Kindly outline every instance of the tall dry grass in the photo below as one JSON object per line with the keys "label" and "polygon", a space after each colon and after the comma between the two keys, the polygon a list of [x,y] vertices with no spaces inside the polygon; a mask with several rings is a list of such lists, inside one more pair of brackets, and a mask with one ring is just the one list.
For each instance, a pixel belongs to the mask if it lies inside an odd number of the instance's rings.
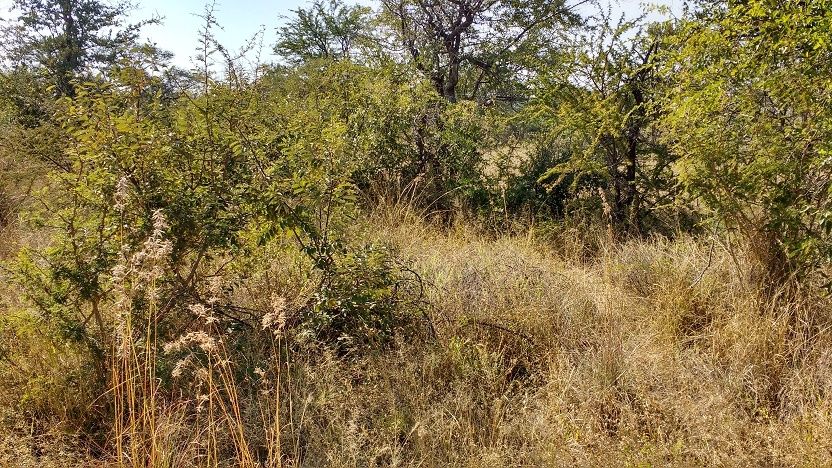
{"label": "tall dry grass", "polygon": [[[496,237],[462,222],[450,228],[433,226],[406,209],[385,208],[358,223],[353,234],[365,240],[389,244],[422,277],[435,336],[401,337],[391,348],[343,358],[331,352],[289,346],[279,319],[312,292],[300,259],[285,251],[271,256],[235,290],[235,301],[253,308],[271,307],[273,316],[242,340],[217,326],[210,308],[193,311],[203,323],[166,347],[180,365],[175,390],[160,388],[151,363],[159,346],[134,340],[121,352],[112,377],[116,419],[104,454],[93,459],[69,443],[66,451],[92,465],[121,466],[737,466],[823,466],[832,464],[832,420],[829,396],[832,385],[832,302],[809,288],[782,294],[761,293],[749,255],[704,238],[650,239],[612,245],[600,235],[566,229],[532,229]],[[34,459],[31,451],[3,449],[13,460]],[[153,336],[153,320],[132,326],[149,327],[138,336]]]}

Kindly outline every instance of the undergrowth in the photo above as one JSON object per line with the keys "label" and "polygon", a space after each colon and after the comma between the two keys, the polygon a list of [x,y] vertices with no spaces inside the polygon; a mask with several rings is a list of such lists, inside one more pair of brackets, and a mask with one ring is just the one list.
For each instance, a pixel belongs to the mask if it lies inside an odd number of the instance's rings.
{"label": "undergrowth", "polygon": [[[329,278],[330,297],[320,295],[322,276],[310,275],[303,255],[277,247],[259,259],[248,259],[248,274],[214,280],[205,303],[190,306],[200,325],[166,343],[152,343],[154,320],[154,305],[144,321],[118,320],[109,388],[102,396],[90,391],[83,379],[90,370],[83,349],[50,350],[48,337],[33,329],[38,317],[27,316],[15,301],[17,292],[7,284],[3,296],[4,341],[2,398],[8,411],[3,420],[2,458],[16,466],[80,465],[129,466],[546,466],[648,465],[819,466],[832,462],[832,422],[828,396],[832,379],[830,300],[807,287],[787,294],[764,294],[751,282],[754,266],[741,251],[729,253],[720,243],[686,237],[633,240],[620,245],[598,240],[591,254],[569,246],[579,241],[569,229],[528,229],[515,235],[493,236],[463,223],[442,229],[408,214],[380,210],[362,221],[353,234],[386,249],[344,259],[337,278]],[[117,297],[154,299],[154,277],[163,274],[153,262],[168,246],[151,232],[144,252],[125,259]],[[229,293],[241,308],[269,311],[250,326],[227,321],[220,306]],[[362,322],[361,313],[375,307],[397,310],[398,322]],[[382,347],[349,340],[362,325],[388,337]],[[91,411],[110,416],[104,427],[83,426]],[[326,311],[311,323],[303,317],[313,311]],[[345,304],[350,287],[360,292]]]}

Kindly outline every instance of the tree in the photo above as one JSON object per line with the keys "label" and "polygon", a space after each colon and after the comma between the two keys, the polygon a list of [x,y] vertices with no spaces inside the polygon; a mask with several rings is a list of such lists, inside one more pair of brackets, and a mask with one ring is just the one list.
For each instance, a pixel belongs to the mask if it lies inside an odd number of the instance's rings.
{"label": "tree", "polygon": [[288,24],[278,29],[280,38],[275,47],[275,52],[293,63],[298,64],[314,59],[354,59],[361,41],[369,37],[370,8],[360,6],[349,6],[338,0],[315,0],[308,9],[300,8],[293,11],[295,17],[289,20]]}
{"label": "tree", "polygon": [[54,86],[57,96],[72,96],[76,93],[72,80],[88,69],[104,68],[117,62],[120,56],[136,45],[141,27],[158,20],[151,20],[134,24],[125,24],[125,17],[131,7],[130,3],[122,2],[111,5],[100,0],[14,0],[12,6],[20,15],[4,27],[6,56],[14,65],[40,69],[48,78],[49,84]]}
{"label": "tree", "polygon": [[602,17],[602,23],[589,34],[579,37],[559,65],[545,67],[540,73],[539,86],[529,108],[532,115],[543,115],[548,129],[544,145],[565,148],[571,153],[567,160],[544,173],[539,181],[552,187],[568,185],[573,193],[582,192],[597,196],[609,224],[618,233],[640,231],[645,212],[671,198],[672,159],[666,148],[658,142],[654,131],[661,83],[656,67],[664,32],[661,24],[644,25],[641,20],[611,22],[608,14]]}
{"label": "tree", "polygon": [[832,9],[822,0],[791,0],[783,2],[750,0],[742,2],[708,2],[682,22],[677,36],[679,52],[668,62],[667,75],[673,82],[666,107],[669,111],[663,122],[666,138],[680,158],[679,176],[688,193],[700,200],[712,216],[752,244],[767,281],[777,281],[808,270],[804,268],[832,259],[832,158],[832,94],[832,44],[829,40]]}
{"label": "tree", "polygon": [[506,0],[382,0],[383,11],[394,32],[395,39],[416,67],[430,79],[438,93],[449,101],[454,102],[461,96],[467,99],[476,99],[487,84],[494,92],[504,85],[506,76],[516,79],[516,73],[510,73],[523,56],[533,55],[549,46],[557,32],[564,26],[578,23],[578,18],[563,0],[533,0],[525,3]]}

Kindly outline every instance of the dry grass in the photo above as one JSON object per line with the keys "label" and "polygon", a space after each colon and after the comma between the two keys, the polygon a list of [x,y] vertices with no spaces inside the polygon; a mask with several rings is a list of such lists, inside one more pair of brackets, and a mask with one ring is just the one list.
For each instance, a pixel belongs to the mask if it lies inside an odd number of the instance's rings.
{"label": "dry grass", "polygon": [[[719,244],[689,239],[636,241],[600,249],[590,260],[569,232],[544,237],[537,232],[493,238],[463,225],[447,230],[435,228],[405,213],[373,215],[358,233],[364,239],[392,244],[426,282],[430,314],[438,336],[434,339],[402,339],[389,350],[346,359],[328,353],[302,354],[281,345],[280,340],[256,343],[245,353],[246,363],[225,362],[227,344],[218,340],[217,361],[202,377],[214,376],[213,385],[199,387],[205,399],[158,397],[145,420],[144,456],[114,456],[91,464],[174,466],[404,466],[822,466],[832,464],[832,349],[830,300],[806,291],[786,296],[761,295],[749,281],[753,267],[739,251],[736,263]],[[284,267],[291,259],[276,257],[266,278],[253,274],[238,290],[250,304],[267,302],[274,293],[293,299],[309,289]],[[19,430],[0,444],[5,463],[26,459],[8,441],[22,441]],[[240,369],[257,367],[259,378],[235,382]],[[119,434],[125,445],[139,439]]]}

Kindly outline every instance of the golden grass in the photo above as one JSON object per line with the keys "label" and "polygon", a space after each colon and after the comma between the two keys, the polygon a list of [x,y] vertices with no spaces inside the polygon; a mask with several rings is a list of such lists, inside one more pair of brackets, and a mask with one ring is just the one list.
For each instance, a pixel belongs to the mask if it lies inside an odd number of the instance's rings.
{"label": "golden grass", "polygon": [[[160,398],[152,404],[153,420],[144,426],[143,455],[86,458],[88,464],[148,466],[410,466],[823,466],[832,464],[832,349],[830,299],[806,290],[787,295],[763,294],[748,280],[754,267],[740,251],[736,263],[720,244],[687,238],[632,241],[621,245],[605,244],[590,258],[570,231],[543,235],[539,229],[495,238],[462,224],[449,229],[434,227],[403,210],[393,214],[389,209],[371,216],[356,231],[364,240],[390,243],[424,280],[436,338],[400,339],[391,349],[345,359],[330,354],[300,355],[276,341],[256,345],[248,364],[232,362],[224,344],[216,349],[217,365],[208,365],[213,384],[200,387],[212,409],[193,414],[197,400]],[[238,291],[249,304],[267,303],[272,294],[302,296],[309,288],[286,269],[287,258],[274,259],[268,281],[254,274]],[[234,382],[233,369],[271,363],[255,383]],[[0,444],[5,464],[22,456]],[[116,434],[124,444],[138,439]]]}

